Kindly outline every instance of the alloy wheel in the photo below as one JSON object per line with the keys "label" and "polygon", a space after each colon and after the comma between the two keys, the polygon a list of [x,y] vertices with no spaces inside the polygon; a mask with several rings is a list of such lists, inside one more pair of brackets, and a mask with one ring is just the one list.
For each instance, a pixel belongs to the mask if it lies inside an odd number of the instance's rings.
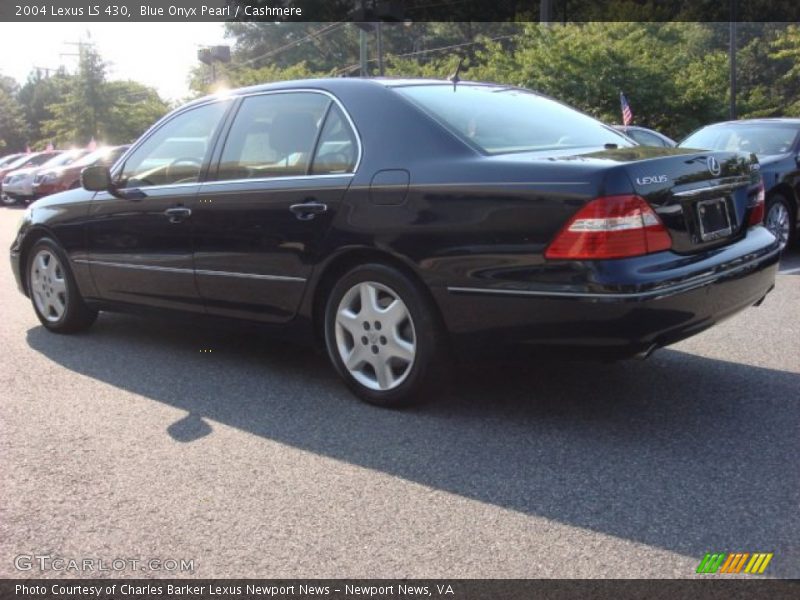
{"label": "alloy wheel", "polygon": [[778,201],[773,203],[770,207],[765,220],[765,225],[768,230],[775,235],[779,242],[781,250],[785,248],[788,243],[790,235],[790,217],[786,205],[782,202]]}
{"label": "alloy wheel", "polygon": [[63,316],[67,307],[67,286],[64,269],[56,255],[48,249],[42,249],[35,256],[31,264],[30,283],[30,290],[37,309],[46,320],[53,323],[59,321]]}
{"label": "alloy wheel", "polygon": [[356,381],[367,388],[378,391],[386,391],[396,388],[407,378],[413,367],[417,349],[417,340],[413,320],[407,306],[395,291],[383,284],[366,280],[351,287],[343,296],[337,309],[335,320],[335,334],[337,350],[344,366]]}

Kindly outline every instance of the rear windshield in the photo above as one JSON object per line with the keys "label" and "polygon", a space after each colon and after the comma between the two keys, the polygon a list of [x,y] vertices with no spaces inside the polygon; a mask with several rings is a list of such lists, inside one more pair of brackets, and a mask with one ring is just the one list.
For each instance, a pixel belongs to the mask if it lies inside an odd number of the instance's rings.
{"label": "rear windshield", "polygon": [[455,87],[448,85],[431,85],[401,86],[394,89],[426,111],[461,138],[488,154],[567,149],[587,147],[602,147],[607,144],[614,144],[619,147],[633,146],[628,139],[596,120],[558,102],[524,90],[498,87],[461,84]]}
{"label": "rear windshield", "polygon": [[754,153],[758,156],[778,155],[790,152],[794,148],[800,125],[779,123],[767,124],[743,123],[731,125],[718,125],[706,127],[692,134],[680,143],[680,147],[699,149],[723,151],[741,151]]}

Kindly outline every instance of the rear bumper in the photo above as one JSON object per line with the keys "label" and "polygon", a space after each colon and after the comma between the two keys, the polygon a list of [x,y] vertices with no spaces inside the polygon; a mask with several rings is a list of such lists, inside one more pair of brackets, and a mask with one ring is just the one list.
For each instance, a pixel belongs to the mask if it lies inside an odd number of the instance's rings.
{"label": "rear bumper", "polygon": [[[561,283],[548,283],[494,280],[488,285],[474,286],[455,285],[436,291],[446,324],[459,348],[469,351],[516,343],[581,350],[602,355],[631,355],[687,338],[758,302],[773,288],[780,252],[773,236],[760,227],[749,231],[747,237],[723,249],[701,256],[686,257],[667,252],[631,259],[583,264]],[[586,274],[583,281],[577,281],[577,272]]]}

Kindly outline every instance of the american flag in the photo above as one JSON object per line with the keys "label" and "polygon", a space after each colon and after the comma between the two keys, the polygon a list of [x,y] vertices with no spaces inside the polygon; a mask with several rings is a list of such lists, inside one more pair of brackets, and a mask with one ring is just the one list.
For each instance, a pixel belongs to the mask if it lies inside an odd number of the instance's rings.
{"label": "american flag", "polygon": [[627,126],[631,124],[633,119],[633,114],[627,100],[622,92],[620,92],[620,98],[622,113],[623,125]]}

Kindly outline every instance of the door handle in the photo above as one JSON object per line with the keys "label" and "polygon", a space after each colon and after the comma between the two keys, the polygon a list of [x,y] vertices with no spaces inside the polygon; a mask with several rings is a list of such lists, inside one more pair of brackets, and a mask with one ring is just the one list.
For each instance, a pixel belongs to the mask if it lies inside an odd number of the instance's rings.
{"label": "door handle", "polygon": [[191,209],[184,207],[180,206],[166,209],[164,213],[169,219],[169,223],[179,223],[189,217],[192,213]]}
{"label": "door handle", "polygon": [[302,203],[294,204],[289,207],[291,212],[300,220],[309,220],[314,219],[315,215],[325,213],[327,210],[327,204],[312,199]]}

